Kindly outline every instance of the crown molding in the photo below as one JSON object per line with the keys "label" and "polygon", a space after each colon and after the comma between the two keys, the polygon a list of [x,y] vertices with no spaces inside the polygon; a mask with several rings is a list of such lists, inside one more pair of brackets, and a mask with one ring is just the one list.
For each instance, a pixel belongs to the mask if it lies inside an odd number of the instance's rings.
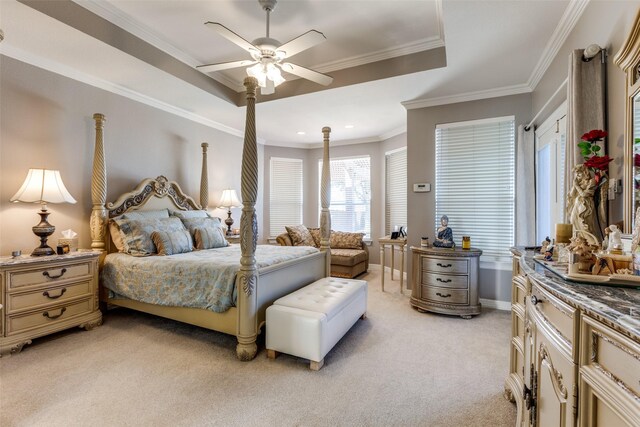
{"label": "crown molding", "polygon": [[379,137],[380,141],[384,141],[396,136],[407,132],[406,122],[404,125],[386,132],[380,135]]}
{"label": "crown molding", "polygon": [[51,72],[127,98],[175,115],[195,122],[240,138],[244,138],[244,131],[233,128],[201,116],[132,90],[123,86],[83,73],[74,68],[49,60],[14,47],[9,44],[3,43],[0,47],[0,54]]}
{"label": "crown molding", "polygon": [[544,75],[561,48],[566,41],[569,35],[577,23],[590,1],[591,0],[570,0],[570,1],[546,46],[527,83],[531,90],[534,90]]}
{"label": "crown molding", "polygon": [[499,88],[470,92],[454,95],[430,98],[406,101],[400,102],[407,110],[464,102],[519,94],[532,92],[531,88],[526,84],[519,84],[521,85],[516,85]]}

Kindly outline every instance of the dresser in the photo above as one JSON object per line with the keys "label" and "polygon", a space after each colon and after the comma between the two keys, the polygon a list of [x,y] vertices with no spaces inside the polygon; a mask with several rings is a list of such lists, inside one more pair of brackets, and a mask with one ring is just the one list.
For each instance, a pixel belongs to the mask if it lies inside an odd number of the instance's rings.
{"label": "dresser", "polygon": [[77,326],[89,330],[102,323],[102,315],[98,308],[98,261],[99,253],[91,251],[81,251],[68,254],[38,257],[25,256],[15,257],[0,257],[0,305],[0,355],[20,352],[24,345],[32,343],[32,339],[65,329]]}
{"label": "dresser", "polygon": [[410,304],[420,311],[427,311],[460,316],[467,319],[482,312],[478,294],[479,258],[483,251],[474,248],[467,250],[456,248],[439,248],[411,247],[413,267],[412,278],[413,282]]}
{"label": "dresser", "polygon": [[510,371],[505,383],[505,396],[517,404],[517,426],[640,426],[640,289],[613,287],[568,282],[533,261],[533,252],[514,248],[512,292],[512,337],[510,343]]}

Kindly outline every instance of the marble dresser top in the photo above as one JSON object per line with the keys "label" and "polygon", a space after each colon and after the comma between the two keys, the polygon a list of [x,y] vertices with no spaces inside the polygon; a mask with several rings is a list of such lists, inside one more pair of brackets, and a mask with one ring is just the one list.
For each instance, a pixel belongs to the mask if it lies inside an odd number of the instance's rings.
{"label": "marble dresser top", "polygon": [[0,267],[3,267],[15,265],[28,264],[41,262],[60,261],[71,259],[78,259],[99,256],[101,252],[87,249],[79,249],[78,251],[74,251],[63,255],[39,256],[21,255],[17,257],[7,256],[0,256]]}
{"label": "marble dresser top", "polygon": [[533,257],[534,251],[526,251],[522,248],[513,248],[512,252],[516,255],[521,256],[520,265],[524,273],[540,282],[546,289],[561,299],[587,313],[640,343],[640,288],[607,286],[567,281],[534,261]]}

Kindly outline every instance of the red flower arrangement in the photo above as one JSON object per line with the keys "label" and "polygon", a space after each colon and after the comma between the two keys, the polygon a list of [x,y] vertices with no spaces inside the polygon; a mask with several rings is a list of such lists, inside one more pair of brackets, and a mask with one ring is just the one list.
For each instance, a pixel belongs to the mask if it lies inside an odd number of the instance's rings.
{"label": "red flower arrangement", "polygon": [[593,172],[595,181],[598,186],[607,179],[608,164],[613,160],[607,155],[599,156],[598,154],[602,148],[597,143],[605,138],[608,134],[605,130],[594,129],[581,136],[582,141],[578,143],[581,153],[585,160],[584,165]]}

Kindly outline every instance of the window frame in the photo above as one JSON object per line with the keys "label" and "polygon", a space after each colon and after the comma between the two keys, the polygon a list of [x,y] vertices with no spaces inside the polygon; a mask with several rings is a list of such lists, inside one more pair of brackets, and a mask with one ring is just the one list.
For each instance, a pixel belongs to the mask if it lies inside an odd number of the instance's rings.
{"label": "window frame", "polygon": [[[275,156],[271,156],[270,160],[269,207],[269,238],[274,239],[280,234],[286,232],[285,225],[295,225],[304,224],[304,160],[299,158],[291,158]],[[294,204],[299,206],[299,222],[294,223],[286,218],[280,221],[278,225],[274,224],[274,205],[282,202],[275,196],[274,187],[274,160],[277,162],[295,163],[300,165],[299,198],[299,203]],[[274,226],[278,226],[282,224],[282,230],[274,230]],[[275,235],[272,233],[276,231]]]}

